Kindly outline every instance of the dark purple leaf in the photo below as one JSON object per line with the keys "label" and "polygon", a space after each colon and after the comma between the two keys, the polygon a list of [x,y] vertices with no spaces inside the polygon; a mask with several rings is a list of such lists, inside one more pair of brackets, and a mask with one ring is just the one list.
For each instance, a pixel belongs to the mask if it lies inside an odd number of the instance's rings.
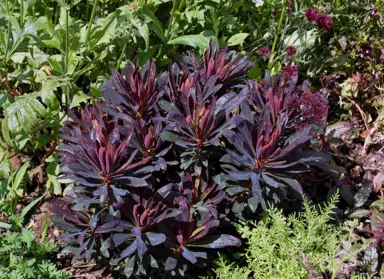
{"label": "dark purple leaf", "polygon": [[141,259],[142,258],[144,254],[145,254],[148,249],[146,244],[145,243],[141,238],[137,238],[137,249],[138,255]]}
{"label": "dark purple leaf", "polygon": [[193,252],[192,252],[185,247],[182,248],[182,253],[183,257],[193,264],[197,263],[197,259]]}
{"label": "dark purple leaf", "polygon": [[168,257],[165,263],[165,270],[169,271],[175,269],[177,265],[177,259],[176,259],[172,257]]}
{"label": "dark purple leaf", "polygon": [[156,246],[161,244],[162,243],[166,240],[166,236],[162,233],[158,233],[148,232],[146,235],[150,242],[152,246]]}
{"label": "dark purple leaf", "polygon": [[121,233],[116,233],[111,236],[113,242],[116,247],[120,245],[125,242],[128,238],[132,237],[132,235],[131,234]]}
{"label": "dark purple leaf", "polygon": [[138,245],[138,241],[136,238],[128,247],[121,252],[120,256],[123,258],[124,258],[131,255],[137,250]]}

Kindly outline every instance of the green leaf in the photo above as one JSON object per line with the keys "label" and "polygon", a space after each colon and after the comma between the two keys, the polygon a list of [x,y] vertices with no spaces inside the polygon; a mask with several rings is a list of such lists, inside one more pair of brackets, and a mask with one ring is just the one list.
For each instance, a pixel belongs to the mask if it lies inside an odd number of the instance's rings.
{"label": "green leaf", "polygon": [[30,244],[34,241],[35,237],[35,236],[33,232],[34,231],[24,228],[22,230],[21,238],[20,236],[21,241],[27,244]]}
{"label": "green leaf", "polygon": [[247,33],[238,33],[229,38],[227,42],[228,46],[233,46],[238,45],[243,43],[246,38],[247,38],[249,34]]}
{"label": "green leaf", "polygon": [[25,182],[25,180],[24,180],[26,172],[30,164],[30,161],[28,161],[24,163],[17,172],[15,178],[15,179],[12,184],[12,190],[15,192],[23,186]]}
{"label": "green leaf", "polygon": [[2,222],[0,222],[0,228],[9,229],[11,229],[12,226],[9,224]]}
{"label": "green leaf", "polygon": [[65,0],[56,0],[56,1],[60,6],[61,7],[66,9],[69,8],[69,7],[66,2]]}
{"label": "green leaf", "polygon": [[284,47],[292,46],[296,48],[299,51],[304,48],[311,48],[315,43],[316,39],[318,35],[318,31],[316,29],[312,29],[305,32],[296,31],[291,34],[291,35],[286,37],[284,41]]}
{"label": "green leaf", "polygon": [[8,183],[9,180],[7,179],[0,181],[0,200],[4,199],[3,198],[6,194]]}
{"label": "green leaf", "polygon": [[209,43],[211,39],[210,37],[206,37],[202,35],[184,35],[186,36],[181,36],[172,40],[167,43],[169,44],[173,44],[188,45],[195,48],[205,49],[209,47]]}
{"label": "green leaf", "polygon": [[102,44],[109,43],[116,36],[115,31],[117,27],[117,18],[119,14],[119,9],[115,12],[110,14],[105,18],[98,20],[97,25],[96,25],[92,27],[90,40],[91,50],[98,46]]}
{"label": "green leaf", "polygon": [[16,136],[22,134],[22,130],[26,134],[21,138],[25,139],[25,136],[33,132],[35,128],[42,129],[41,124],[44,123],[45,127],[49,122],[42,122],[42,121],[56,114],[60,108],[60,104],[53,91],[60,86],[66,85],[67,79],[61,79],[53,78],[44,82],[40,91],[35,93],[25,94],[17,98],[14,103],[11,104],[4,109],[4,119],[2,123],[2,133],[5,141],[12,147],[17,146],[17,143],[15,142]]}
{"label": "green leaf", "polygon": [[375,201],[371,204],[371,207],[372,209],[376,209],[380,211],[384,210],[384,199],[379,199]]}
{"label": "green leaf", "polygon": [[144,39],[146,47],[146,51],[149,47],[149,31],[148,26],[144,21],[140,20],[136,19],[138,20],[133,19],[131,22],[133,26],[135,26],[139,35]]}
{"label": "green leaf", "polygon": [[348,217],[350,219],[359,219],[364,217],[368,217],[370,213],[370,210],[363,209],[359,209],[351,213]]}
{"label": "green leaf", "polygon": [[[55,55],[55,56],[50,57],[48,60],[50,66],[54,74],[59,76],[64,74],[63,65],[62,66],[63,61],[62,56]],[[59,62],[57,58],[58,57],[60,57],[61,58]]]}
{"label": "green leaf", "polygon": [[[8,178],[12,171],[12,167],[8,156],[8,152],[5,152],[0,155],[0,180]],[[1,198],[1,188],[0,190],[0,200]]]}
{"label": "green leaf", "polygon": [[81,106],[79,105],[82,103],[87,103],[87,100],[91,98],[85,94],[81,91],[78,91],[73,97],[70,106],[71,109],[75,107]]}
{"label": "green leaf", "polygon": [[42,244],[44,242],[47,235],[48,230],[49,226],[49,217],[47,214],[45,217],[45,221],[43,227],[41,235],[41,240]]}
{"label": "green leaf", "polygon": [[260,67],[257,64],[253,66],[248,73],[248,77],[252,79],[260,79],[262,75],[262,71]]}
{"label": "green leaf", "polygon": [[61,195],[62,193],[62,189],[61,184],[58,179],[60,165],[59,164],[57,153],[54,153],[45,160],[48,164],[48,165],[46,169],[47,177],[48,178],[46,184],[47,189],[50,190],[51,188],[51,184],[53,187],[53,193],[56,195]]}
{"label": "green leaf", "polygon": [[45,195],[42,195],[42,196],[34,200],[27,206],[23,209],[20,216],[23,221],[24,219],[24,218],[29,211],[39,202],[43,199]]}
{"label": "green leaf", "polygon": [[165,43],[166,42],[165,33],[163,27],[161,23],[155,15],[148,7],[145,7],[140,10],[140,12],[147,18],[147,22],[149,23],[153,23],[151,24],[151,28],[154,31],[161,41]]}
{"label": "green leaf", "polygon": [[203,9],[199,10],[196,10],[186,11],[184,14],[187,19],[188,23],[192,23],[193,19],[196,19],[198,24],[199,24],[204,27],[205,19],[205,10]]}

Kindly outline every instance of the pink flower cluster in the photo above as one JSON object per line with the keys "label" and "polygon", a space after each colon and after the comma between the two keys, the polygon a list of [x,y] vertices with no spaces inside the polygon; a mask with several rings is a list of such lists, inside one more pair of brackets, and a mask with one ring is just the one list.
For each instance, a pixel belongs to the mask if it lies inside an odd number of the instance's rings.
{"label": "pink flower cluster", "polygon": [[329,15],[320,13],[320,11],[312,8],[308,8],[305,14],[305,15],[310,22],[314,22],[317,24],[318,28],[328,31],[330,31],[331,27],[332,27],[333,21],[331,17]]}
{"label": "pink flower cluster", "polygon": [[291,56],[296,53],[296,48],[292,46],[288,46],[286,50],[287,55],[290,56]]}
{"label": "pink flower cluster", "polygon": [[308,87],[303,93],[300,107],[302,115],[302,121],[298,128],[299,130],[305,127],[312,125],[324,126],[326,124],[328,113],[328,101],[326,97],[320,92],[312,93]]}
{"label": "pink flower cluster", "polygon": [[271,53],[270,49],[268,49],[270,48],[266,46],[266,47],[261,48],[256,51],[257,54],[265,57],[270,57]]}
{"label": "pink flower cluster", "polygon": [[292,79],[293,77],[298,76],[298,69],[296,65],[292,64],[287,64],[289,65],[284,66],[282,71],[284,76],[288,78],[288,79]]}

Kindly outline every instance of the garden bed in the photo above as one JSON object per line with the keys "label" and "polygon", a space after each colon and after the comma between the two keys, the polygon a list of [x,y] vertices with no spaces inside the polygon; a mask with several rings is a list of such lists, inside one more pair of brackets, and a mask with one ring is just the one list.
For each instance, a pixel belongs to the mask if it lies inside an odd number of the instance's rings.
{"label": "garden bed", "polygon": [[26,1],[4,0],[0,7],[0,278],[218,278],[222,279],[287,278],[383,278],[382,249],[384,238],[384,217],[383,186],[384,178],[383,89],[384,47],[383,4],[379,1],[257,1],[192,0],[132,1],[81,0],[75,1]]}

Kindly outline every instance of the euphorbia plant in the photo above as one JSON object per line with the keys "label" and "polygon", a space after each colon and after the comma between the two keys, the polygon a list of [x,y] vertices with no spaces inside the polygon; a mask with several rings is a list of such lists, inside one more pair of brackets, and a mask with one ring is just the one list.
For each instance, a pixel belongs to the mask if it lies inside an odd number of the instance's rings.
{"label": "euphorbia plant", "polygon": [[101,204],[107,201],[111,193],[117,198],[126,194],[126,186],[139,187],[147,186],[147,181],[143,178],[142,171],[138,169],[148,162],[151,158],[143,158],[140,160],[134,160],[138,150],[129,151],[129,142],[133,132],[133,128],[120,125],[118,121],[104,112],[97,106],[87,106],[82,112],[72,111],[69,114],[73,121],[68,123],[62,130],[62,137],[67,143],[59,147],[62,155],[63,165],[62,172],[69,178],[73,179],[75,183],[88,189],[99,199]]}
{"label": "euphorbia plant", "polygon": [[[84,256],[87,261],[99,252],[113,264],[122,267],[126,275],[149,276],[155,272],[164,272],[173,276],[185,276],[195,273],[191,266],[204,267],[210,254],[208,250],[241,245],[240,240],[227,232],[224,227],[234,220],[228,206],[245,197],[254,211],[270,188],[281,189],[288,185],[301,192],[300,184],[292,177],[321,161],[323,166],[327,164],[327,158],[314,153],[296,153],[309,145],[311,125],[322,125],[325,120],[312,119],[316,111],[300,106],[314,97],[325,111],[326,103],[322,101],[320,93],[312,94],[307,85],[297,86],[297,71],[286,70],[281,76],[272,79],[268,74],[263,84],[245,79],[251,63],[227,49],[217,50],[212,43],[202,61],[190,53],[184,56],[180,66],[175,63],[169,65],[169,71],[157,76],[154,62],[147,62],[143,68],[128,62],[125,76],[114,70],[110,81],[106,81],[102,90],[105,99],[92,106],[88,105],[83,109],[70,111],[69,116],[71,120],[66,122],[62,132],[63,145],[59,147],[62,157],[62,172],[73,181],[72,198],[65,201],[56,201],[54,222],[71,233],[63,237],[72,245],[76,244],[74,260]],[[312,116],[305,118],[306,112]]]}

